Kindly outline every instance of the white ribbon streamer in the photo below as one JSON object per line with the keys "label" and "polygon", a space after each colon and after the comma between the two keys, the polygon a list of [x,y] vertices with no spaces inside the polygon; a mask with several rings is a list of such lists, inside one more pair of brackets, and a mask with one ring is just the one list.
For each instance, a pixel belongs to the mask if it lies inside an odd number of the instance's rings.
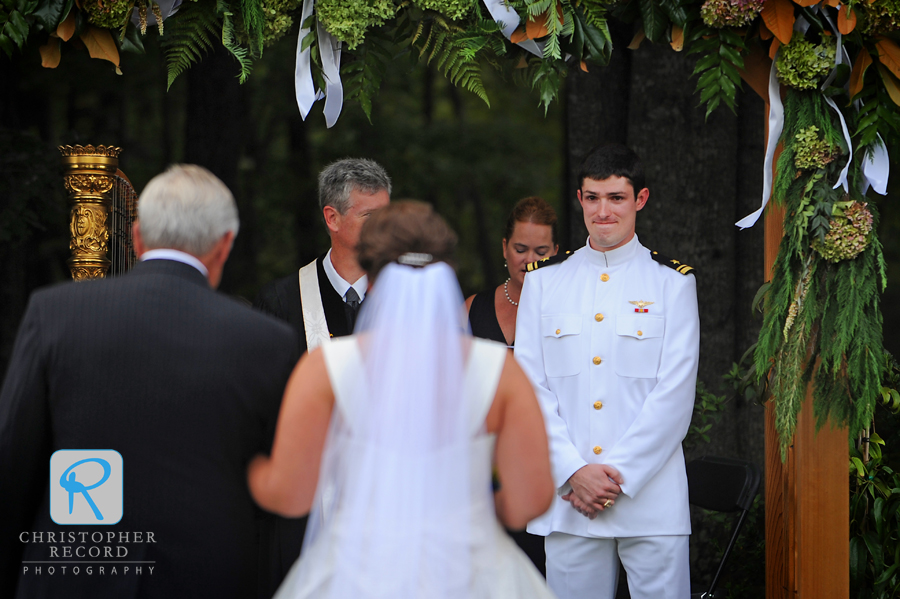
{"label": "white ribbon streamer", "polygon": [[324,114],[327,128],[331,128],[336,122],[342,110],[343,98],[343,90],[339,72],[341,52],[341,42],[328,33],[317,19],[318,44],[320,57],[322,61],[323,73],[326,82]]}
{"label": "white ribbon streamer", "polygon": [[313,6],[313,0],[304,0],[301,15],[301,28],[299,32],[296,55],[295,78],[295,92],[298,105],[302,118],[305,119],[314,103],[318,98],[314,85],[311,70],[311,60],[309,48],[303,49],[303,40],[311,30],[302,26],[312,14]]}
{"label": "white ribbon streamer", "polygon": [[[516,11],[503,0],[484,0],[485,5],[494,20],[500,24],[502,32],[508,40],[519,25],[521,20]],[[519,46],[531,53],[539,57],[543,57],[542,45],[540,45],[532,39],[527,39],[517,43]]]}
{"label": "white ribbon streamer", "polygon": [[[848,159],[838,179],[832,189],[836,189],[841,185],[844,189],[849,194],[848,172],[853,159],[853,146],[844,116],[834,101],[830,97],[822,95],[826,102],[837,114],[840,122],[849,153]],[[836,37],[835,67],[820,87],[820,92],[824,92],[831,83],[836,75],[837,67],[842,64],[845,57],[845,51],[842,44],[842,35],[840,31],[834,24],[828,15],[825,11],[821,11],[821,15],[825,18]],[[818,13],[818,6],[813,9]],[[849,56],[846,61],[849,63]]]}
{"label": "white ribbon streamer", "polygon": [[846,122],[840,110],[831,97],[825,97],[826,102],[838,115],[843,133],[849,149],[849,156],[844,168],[843,168],[837,181],[832,188],[835,189],[842,186],[847,193],[849,193],[849,189],[848,176],[849,168],[853,158],[853,148]]}
{"label": "white ribbon streamer", "polygon": [[736,223],[739,228],[745,229],[754,225],[762,214],[770,198],[772,191],[774,154],[783,129],[784,121],[784,110],[780,95],[780,87],[777,77],[776,61],[778,53],[773,60],[770,72],[768,91],[769,101],[768,140],[764,163],[762,199],[760,208]]}
{"label": "white ribbon streamer", "polygon": [[295,72],[295,92],[299,110],[303,119],[307,117],[315,101],[325,98],[324,114],[327,127],[332,127],[336,122],[342,109],[343,99],[343,90],[339,71],[341,51],[341,42],[337,40],[317,21],[317,41],[327,87],[324,92],[315,88],[311,68],[311,55],[309,47],[303,48],[303,40],[311,32],[310,28],[302,26],[312,14],[315,0],[304,0],[301,15],[301,27],[298,37]]}
{"label": "white ribbon streamer", "polygon": [[879,134],[877,137],[878,142],[870,146],[867,151],[863,161],[863,171],[864,177],[862,193],[865,194],[870,184],[879,195],[885,195],[887,191],[887,184],[889,176],[890,165],[889,156],[882,138]]}

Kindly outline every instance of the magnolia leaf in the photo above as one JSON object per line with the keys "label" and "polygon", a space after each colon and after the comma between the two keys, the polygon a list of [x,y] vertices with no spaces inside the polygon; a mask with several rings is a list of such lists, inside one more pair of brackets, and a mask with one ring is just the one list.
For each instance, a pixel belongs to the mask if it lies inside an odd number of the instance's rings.
{"label": "magnolia leaf", "polygon": [[807,7],[812,6],[818,4],[820,0],[793,0],[796,4],[802,7]]}
{"label": "magnolia leaf", "polygon": [[41,4],[33,14],[37,21],[43,26],[46,31],[51,32],[56,28],[63,16],[62,14],[66,4],[66,0],[43,0]]}
{"label": "magnolia leaf", "polygon": [[781,43],[778,38],[774,38],[771,43],[769,50],[768,57],[769,55],[770,60],[775,60],[775,56],[777,52],[780,47]]}
{"label": "magnolia leaf", "polygon": [[637,50],[646,37],[643,27],[640,27],[634,36],[627,48],[631,50]]}
{"label": "magnolia leaf", "polygon": [[855,457],[851,457],[851,466],[856,468],[857,475],[861,478],[863,478],[865,474],[865,468],[862,462],[859,458]]}
{"label": "magnolia leaf", "polygon": [[75,31],[75,17],[74,12],[70,11],[68,15],[65,19],[57,28],[56,32],[60,39],[67,41],[71,38]]}
{"label": "magnolia leaf", "polygon": [[772,38],[773,34],[766,26],[764,20],[759,20],[759,31],[760,39],[764,40],[768,40]]}
{"label": "magnolia leaf", "polygon": [[589,72],[588,67],[586,62],[582,60],[579,65],[581,70],[585,72]]}
{"label": "magnolia leaf", "polygon": [[896,105],[900,106],[900,86],[894,76],[884,67],[880,64],[878,64],[878,70],[884,83],[886,89],[892,100]]}
{"label": "magnolia leaf", "polygon": [[795,18],[793,5],[791,0],[766,0],[764,7],[760,13],[767,27],[782,44],[788,44],[792,37]]}
{"label": "magnolia leaf", "polygon": [[530,17],[526,23],[526,37],[529,39],[534,39],[541,38],[549,34],[549,31],[546,25],[547,19],[548,21],[549,11],[542,14],[532,19]]}
{"label": "magnolia leaf", "polygon": [[892,40],[885,38],[881,38],[875,43],[879,53],[878,60],[896,76],[900,78],[900,48]]}
{"label": "magnolia leaf", "polygon": [[519,25],[513,32],[510,37],[510,41],[517,44],[528,39],[529,39],[524,26]]}
{"label": "magnolia leaf", "polygon": [[99,28],[94,26],[90,26],[81,34],[80,38],[85,44],[92,58],[106,60],[112,63],[116,66],[116,72],[120,74],[119,67],[119,52],[109,30]]}
{"label": "magnolia leaf", "polygon": [[671,40],[670,44],[673,49],[677,52],[681,52],[683,50],[684,42],[684,33],[683,28],[677,25],[673,25],[671,32]]}
{"label": "magnolia leaf", "polygon": [[838,29],[842,35],[847,35],[853,31],[857,23],[857,19],[855,11],[847,6],[842,4],[839,9],[837,21]]}
{"label": "magnolia leaf", "polygon": [[747,82],[750,86],[764,101],[768,101],[768,86],[772,61],[767,57],[763,48],[756,43],[744,59],[744,66],[738,71],[742,79]]}
{"label": "magnolia leaf", "polygon": [[840,0],[825,0],[825,4],[832,7],[832,8],[836,8],[840,5]]}
{"label": "magnolia leaf", "polygon": [[663,39],[668,23],[668,17],[655,0],[639,0],[639,4],[643,23],[643,28],[647,37],[653,42],[659,42]]}
{"label": "magnolia leaf", "polygon": [[42,58],[42,67],[47,68],[55,68],[59,65],[61,56],[60,47],[61,43],[59,37],[51,37],[45,45],[39,47],[39,51]]}
{"label": "magnolia leaf", "polygon": [[864,46],[860,51],[854,64],[851,72],[849,86],[849,96],[851,100],[862,91],[865,72],[872,63],[872,57]]}

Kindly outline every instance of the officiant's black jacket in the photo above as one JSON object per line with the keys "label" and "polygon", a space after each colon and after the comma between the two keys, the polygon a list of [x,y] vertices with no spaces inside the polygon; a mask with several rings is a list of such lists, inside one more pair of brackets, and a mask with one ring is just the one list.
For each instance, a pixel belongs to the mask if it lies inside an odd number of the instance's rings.
{"label": "officiant's black jacket", "polygon": [[[246,484],[246,466],[255,453],[269,450],[284,387],[298,356],[292,329],[211,289],[201,273],[189,265],[163,259],[138,263],[129,274],[104,280],[64,284],[34,293],[23,318],[0,400],[0,597],[39,598],[245,598],[257,596],[259,568],[258,512]],[[124,515],[116,525],[90,527],[55,525],[49,514],[48,464],[52,452],[61,449],[116,449],[123,458]],[[119,563],[116,575],[100,575],[97,563],[89,576],[83,563],[77,576],[69,563],[65,575],[59,565],[41,564],[42,574],[22,574],[22,561],[51,561],[47,532],[65,532],[142,533],[142,542],[112,542],[127,547],[127,561],[145,561],[141,575]],[[21,543],[23,531],[45,532],[44,542]]]}
{"label": "officiant's black jacket", "polygon": [[[298,348],[301,354],[307,349],[300,294],[298,271],[269,283],[261,289],[253,305],[260,310],[287,322],[292,326],[297,334]],[[324,270],[323,262],[327,253],[316,258],[316,267],[321,300],[330,334],[335,338],[351,334],[355,323],[355,315],[347,306],[343,299],[333,287]]]}
{"label": "officiant's black jacket", "polygon": [[[267,577],[271,582],[270,588],[264,591],[263,596],[274,592],[300,554],[307,521],[306,517],[295,519],[276,518],[264,537],[263,543],[269,556],[264,567],[268,566],[270,570]],[[267,284],[253,302],[255,308],[289,323],[297,334],[297,348],[301,354],[308,350],[303,320],[298,271]],[[352,332],[356,314],[349,309],[343,299],[334,288],[325,273],[323,262],[327,254],[323,254],[316,259],[319,289],[326,320],[330,334],[334,337],[346,336]]]}

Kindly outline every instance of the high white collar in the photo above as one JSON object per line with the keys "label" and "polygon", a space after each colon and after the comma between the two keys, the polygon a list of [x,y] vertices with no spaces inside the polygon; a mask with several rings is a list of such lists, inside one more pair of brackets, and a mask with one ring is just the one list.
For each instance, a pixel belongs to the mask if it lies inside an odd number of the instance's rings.
{"label": "high white collar", "polygon": [[636,233],[629,242],[618,248],[606,251],[598,251],[591,247],[589,237],[585,247],[587,259],[592,262],[604,267],[614,267],[626,263],[636,255],[637,251],[640,246]]}
{"label": "high white collar", "polygon": [[362,275],[358,280],[351,284],[341,277],[336,270],[331,260],[331,249],[329,249],[323,261],[323,267],[327,277],[332,286],[345,302],[346,300],[345,295],[352,286],[359,296],[361,302],[364,299],[368,285],[367,275]]}
{"label": "high white collar", "polygon": [[140,258],[141,261],[156,260],[170,260],[180,262],[191,266],[198,270],[207,279],[209,275],[208,270],[204,264],[196,257],[183,251],[167,248],[154,249],[144,252]]}

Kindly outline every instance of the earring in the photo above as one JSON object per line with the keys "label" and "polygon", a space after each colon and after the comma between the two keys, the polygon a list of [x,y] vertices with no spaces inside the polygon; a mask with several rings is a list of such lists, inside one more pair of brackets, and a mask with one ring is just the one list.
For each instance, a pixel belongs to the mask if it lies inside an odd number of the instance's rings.
{"label": "earring", "polygon": [[508,268],[508,265],[506,260],[504,260],[504,268]]}

